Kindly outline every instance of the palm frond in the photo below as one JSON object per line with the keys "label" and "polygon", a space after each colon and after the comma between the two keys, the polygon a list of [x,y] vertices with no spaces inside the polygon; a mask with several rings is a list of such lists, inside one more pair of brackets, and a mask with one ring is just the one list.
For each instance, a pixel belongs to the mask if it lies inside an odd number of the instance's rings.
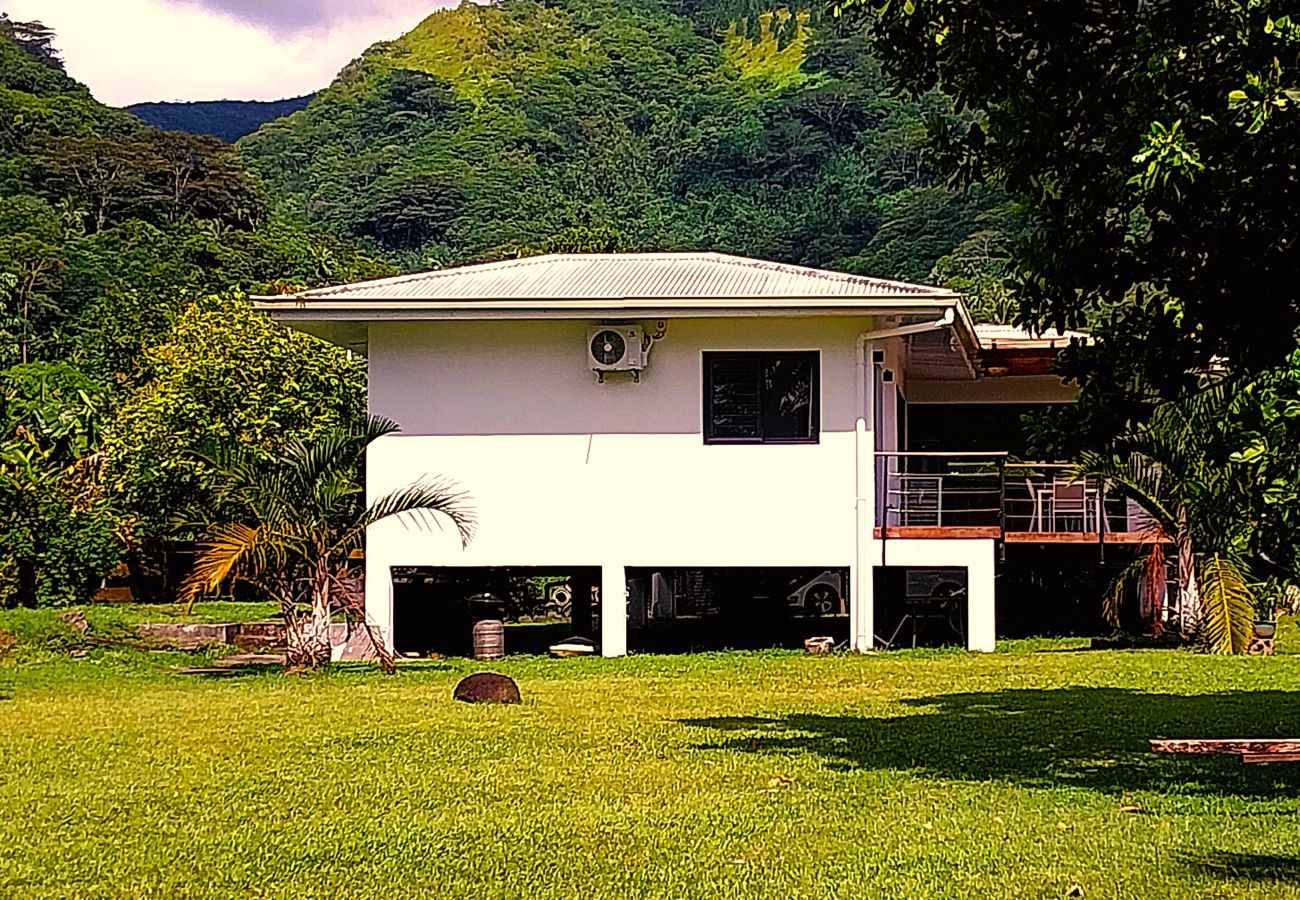
{"label": "palm frond", "polygon": [[1094,451],[1083,451],[1068,472],[1069,479],[1099,478],[1118,488],[1120,492],[1134,501],[1168,534],[1173,534],[1177,520],[1177,504],[1171,494],[1164,468],[1147,457],[1134,453],[1123,457]]}
{"label": "palm frond", "polygon": [[1201,565],[1199,589],[1203,606],[1201,634],[1208,650],[1215,653],[1230,654],[1244,653],[1248,646],[1253,623],[1255,600],[1244,569],[1236,562],[1217,553],[1206,558]]}
{"label": "palm frond", "polygon": [[295,467],[300,467],[309,480],[330,471],[355,465],[361,451],[375,440],[401,430],[396,422],[385,417],[370,416],[358,427],[340,427],[318,436],[309,442],[297,441],[290,444],[285,456]]}
{"label": "palm frond", "polygon": [[367,438],[362,430],[347,428],[332,430],[308,442],[300,441],[291,442],[285,449],[283,456],[287,471],[292,472],[295,479],[305,485],[310,484],[325,476],[354,466],[361,450],[365,445]]}
{"label": "palm frond", "polygon": [[1146,556],[1139,556],[1127,564],[1112,580],[1102,598],[1102,615],[1107,624],[1117,629],[1121,627],[1120,608],[1125,594],[1130,585],[1138,584],[1146,568]]}
{"label": "palm frond", "polygon": [[384,519],[397,516],[418,528],[428,530],[431,524],[441,527],[441,516],[449,519],[457,529],[462,545],[466,547],[473,537],[478,524],[467,493],[451,480],[439,479],[419,482],[376,499],[359,519],[356,526],[362,530],[368,526]]}
{"label": "palm frond", "polygon": [[397,422],[387,417],[371,415],[367,417],[362,430],[365,446],[380,438],[401,430]]}
{"label": "palm frond", "polygon": [[1126,592],[1133,586],[1145,591],[1152,601],[1152,624],[1158,634],[1160,611],[1156,603],[1164,587],[1165,571],[1165,554],[1163,541],[1155,535],[1151,535],[1149,540],[1145,541],[1143,550],[1113,578],[1102,598],[1102,614],[1104,621],[1115,628],[1121,628],[1120,609]]}
{"label": "palm frond", "polygon": [[214,526],[204,540],[200,542],[192,571],[182,584],[179,597],[190,610],[196,600],[218,588],[234,575],[245,575],[253,579],[262,572],[274,568],[274,563],[280,555],[269,537],[267,529],[263,526],[249,526],[239,523],[227,523]]}

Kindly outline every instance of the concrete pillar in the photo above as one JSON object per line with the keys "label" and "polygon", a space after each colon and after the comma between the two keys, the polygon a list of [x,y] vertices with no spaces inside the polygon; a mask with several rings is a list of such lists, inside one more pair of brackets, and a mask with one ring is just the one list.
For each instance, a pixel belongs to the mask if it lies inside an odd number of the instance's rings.
{"label": "concrete pillar", "polygon": [[995,595],[995,568],[996,542],[991,539],[900,539],[888,541],[887,561],[889,566],[928,568],[949,567],[964,567],[967,575],[967,612],[966,637],[968,650],[991,652],[995,649],[996,639]]}
{"label": "concrete pillar", "polygon": [[993,652],[996,643],[995,588],[995,546],[992,540],[975,542],[978,552],[970,553],[967,564],[967,577],[968,613],[967,633],[968,649],[974,651]]}
{"label": "concrete pillar", "polygon": [[364,574],[365,614],[370,625],[376,628],[389,651],[394,653],[393,616],[393,597],[391,567],[383,562],[379,554],[375,554],[372,558],[368,559]]}
{"label": "concrete pillar", "polygon": [[866,652],[874,649],[874,566],[857,564],[850,567],[849,623],[850,633],[850,647],[857,652]]}
{"label": "concrete pillar", "polygon": [[627,587],[625,567],[621,564],[604,564],[601,569],[601,610],[600,614],[601,652],[604,657],[618,657],[627,655]]}

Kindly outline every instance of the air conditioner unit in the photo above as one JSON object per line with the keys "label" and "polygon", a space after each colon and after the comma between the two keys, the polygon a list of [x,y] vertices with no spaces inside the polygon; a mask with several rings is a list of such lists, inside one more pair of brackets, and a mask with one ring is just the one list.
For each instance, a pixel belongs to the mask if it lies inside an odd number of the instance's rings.
{"label": "air conditioner unit", "polygon": [[643,341],[643,327],[634,324],[599,325],[589,330],[587,345],[589,367],[598,373],[631,371],[638,372],[645,367],[645,355]]}

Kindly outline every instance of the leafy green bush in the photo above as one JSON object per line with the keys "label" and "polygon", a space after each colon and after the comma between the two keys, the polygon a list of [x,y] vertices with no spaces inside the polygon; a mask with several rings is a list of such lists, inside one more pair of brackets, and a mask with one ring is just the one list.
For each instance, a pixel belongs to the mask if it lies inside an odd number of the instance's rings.
{"label": "leafy green bush", "polygon": [[61,606],[90,598],[105,573],[120,559],[121,545],[115,533],[115,519],[101,490],[102,459],[97,452],[98,435],[107,389],[67,363],[31,363],[0,372],[0,514],[7,526],[0,530],[0,606]]}

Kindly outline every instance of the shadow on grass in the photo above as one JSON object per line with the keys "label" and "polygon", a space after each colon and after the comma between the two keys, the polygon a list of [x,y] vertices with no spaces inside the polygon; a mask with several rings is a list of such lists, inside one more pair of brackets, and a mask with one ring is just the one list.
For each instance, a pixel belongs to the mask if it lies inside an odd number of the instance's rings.
{"label": "shadow on grass", "polygon": [[995,780],[1035,787],[1075,787],[1110,793],[1144,790],[1190,794],[1252,797],[1293,796],[1300,785],[1300,764],[1244,765],[1235,756],[1158,757],[1148,751],[1147,740],[1154,737],[1300,737],[1300,705],[1295,694],[1279,691],[1236,692],[1183,696],[1113,688],[1073,687],[1054,690],[1002,690],[983,693],[958,693],[903,701],[914,713],[890,716],[792,714],[778,717],[740,716],[682,720],[685,724],[727,735],[696,749],[779,755],[811,752],[844,769],[909,770],[942,778],[975,782]]}
{"label": "shadow on grass", "polygon": [[[405,672],[438,672],[453,671],[457,668],[444,659],[403,659],[398,661],[396,666],[398,673]],[[335,663],[334,666],[345,671],[378,670],[378,662],[357,662],[355,663]]]}
{"label": "shadow on grass", "polygon": [[235,680],[273,675],[277,676],[285,674],[285,667],[281,664],[259,664],[257,665],[201,666],[189,666],[169,669],[170,673],[178,676],[203,680]]}
{"label": "shadow on grass", "polygon": [[[352,661],[332,662],[315,670],[289,670],[283,661],[256,661],[227,663],[218,660],[205,665],[174,667],[169,670],[174,675],[207,680],[231,680],[260,677],[306,675],[366,675],[379,674],[383,671],[377,661]],[[399,662],[397,673],[411,674],[452,671],[454,667],[440,660],[420,660]]]}
{"label": "shadow on grass", "polygon": [[1194,873],[1254,882],[1300,883],[1300,859],[1272,854],[1262,854],[1228,851],[1214,851],[1206,853],[1181,853],[1176,859],[1180,865]]}

